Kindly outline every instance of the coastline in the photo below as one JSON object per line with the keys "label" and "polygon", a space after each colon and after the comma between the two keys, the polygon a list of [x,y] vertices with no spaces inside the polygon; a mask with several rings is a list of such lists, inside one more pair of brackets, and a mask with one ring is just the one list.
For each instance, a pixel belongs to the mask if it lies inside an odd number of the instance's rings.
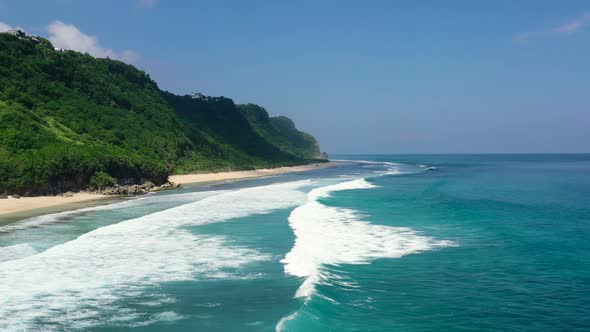
{"label": "coastline", "polygon": [[72,197],[58,196],[46,196],[24,197],[17,199],[10,196],[6,199],[2,199],[0,202],[0,216],[29,210],[47,208],[59,205],[84,202],[109,198],[105,195],[83,192],[82,192],[72,194]]}
{"label": "coastline", "polygon": [[[64,211],[81,207],[84,204],[99,204],[103,201],[110,201],[121,197],[114,195],[105,195],[83,192],[74,193],[72,197],[58,196],[49,196],[21,197],[19,200],[12,197],[0,200],[0,223],[8,222],[34,216],[57,211]],[[250,171],[239,171],[178,175],[173,175],[169,177],[170,181],[179,184],[188,184],[214,182],[219,181],[249,179],[283,174],[295,172],[301,172],[332,167],[337,165],[333,162],[304,165],[254,170]]]}
{"label": "coastline", "polygon": [[252,170],[242,171],[235,171],[212,173],[201,173],[181,175],[173,175],[169,177],[169,180],[174,183],[181,184],[188,184],[214,182],[218,181],[247,179],[264,177],[289,173],[317,170],[336,166],[336,162],[327,162],[325,163],[316,163],[304,165]]}

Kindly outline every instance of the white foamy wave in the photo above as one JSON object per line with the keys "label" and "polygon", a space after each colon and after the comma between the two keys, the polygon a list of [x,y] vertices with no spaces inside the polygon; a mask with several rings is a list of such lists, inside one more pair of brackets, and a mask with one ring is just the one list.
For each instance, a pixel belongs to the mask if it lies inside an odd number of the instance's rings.
{"label": "white foamy wave", "polygon": [[429,171],[438,169],[437,168],[437,167],[425,165],[426,164],[418,164],[417,166],[424,169],[424,171]]}
{"label": "white foamy wave", "polygon": [[388,170],[382,173],[382,174],[387,175],[395,175],[408,174],[407,172],[403,172],[401,171],[397,168],[392,168]]}
{"label": "white foamy wave", "polygon": [[[394,175],[411,174],[416,173],[416,171],[410,170],[402,164],[393,162],[381,161],[355,160],[340,159],[342,160],[332,160],[336,162],[357,163],[366,167],[373,168],[381,168],[372,172],[373,174],[382,175]],[[419,165],[417,166],[421,167],[424,165]],[[343,175],[346,176],[351,176],[349,175]]]}
{"label": "white foamy wave", "polygon": [[358,160],[351,160],[345,159],[342,159],[338,160],[331,160],[334,162],[344,162],[351,163],[370,164],[375,164],[386,165],[390,166],[399,165],[399,164],[394,162],[378,161]]}
{"label": "white foamy wave", "polygon": [[0,262],[3,262],[11,260],[20,259],[37,253],[37,251],[27,243],[20,243],[22,244],[11,245],[13,246],[0,247]]}
{"label": "white foamy wave", "polygon": [[146,288],[164,282],[211,278],[221,275],[231,278],[231,269],[240,267],[251,262],[272,258],[255,250],[229,245],[224,237],[192,234],[187,227],[269,212],[273,210],[295,206],[305,201],[305,195],[297,188],[309,184],[308,180],[296,182],[243,189],[208,197],[198,201],[94,230],[72,241],[51,248],[41,253],[24,258],[0,263],[0,331],[27,330],[60,330],[76,328],[85,328],[110,321],[132,321],[144,316],[116,305],[116,300],[141,296]]}
{"label": "white foamy wave", "polygon": [[381,175],[395,175],[408,174],[417,173],[414,171],[407,170],[407,166],[403,172],[402,169],[401,164],[394,163],[388,162],[383,162],[379,164],[381,164],[387,167],[385,170],[378,170],[373,172],[374,174]]}
{"label": "white foamy wave", "polygon": [[317,188],[308,193],[308,199],[314,201],[320,198],[324,198],[329,197],[331,192],[348,190],[359,189],[367,189],[375,187],[375,186],[364,179],[357,179],[354,180],[343,182],[323,187]]}
{"label": "white foamy wave", "polygon": [[298,312],[295,312],[291,314],[283,317],[282,317],[277,324],[276,323],[275,330],[276,332],[280,332],[283,331],[284,328],[286,323],[290,321],[295,320],[298,315]]}
{"label": "white foamy wave", "polygon": [[225,191],[222,190],[218,191],[209,191],[188,193],[184,194],[162,195],[149,195],[142,197],[135,198],[115,203],[84,208],[68,211],[44,215],[23,220],[18,222],[0,226],[0,233],[5,233],[60,223],[67,222],[74,217],[94,212],[116,210],[129,208],[141,205],[148,205],[154,202],[160,203],[167,202],[174,202],[180,204],[196,201],[210,196],[224,193]]}
{"label": "white foamy wave", "polygon": [[164,312],[156,314],[144,321],[132,324],[131,323],[131,327],[141,327],[153,324],[159,322],[172,322],[187,318],[184,316],[172,311],[166,311],[168,312]]}
{"label": "white foamy wave", "polygon": [[289,222],[296,236],[294,247],[282,261],[286,272],[292,275],[306,278],[296,293],[295,297],[309,297],[314,293],[315,287],[318,283],[329,283],[333,277],[322,270],[322,265],[355,264],[366,264],[376,259],[383,258],[396,258],[413,253],[417,253],[438,247],[454,245],[449,241],[441,241],[422,235],[408,228],[377,225],[364,221],[362,216],[355,210],[325,206],[316,200],[334,191],[357,189],[367,189],[375,186],[362,179],[315,189],[308,194],[308,202],[294,210],[289,217]]}

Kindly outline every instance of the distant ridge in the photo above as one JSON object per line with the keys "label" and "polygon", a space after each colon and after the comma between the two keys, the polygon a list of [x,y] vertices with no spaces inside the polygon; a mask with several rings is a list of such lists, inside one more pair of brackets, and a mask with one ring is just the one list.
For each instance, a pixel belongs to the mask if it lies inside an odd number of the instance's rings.
{"label": "distant ridge", "polygon": [[158,184],[166,182],[169,174],[180,173],[238,170],[310,163],[321,156],[318,143],[314,137],[297,129],[288,117],[270,117],[264,108],[253,104],[237,105],[229,98],[204,96],[200,94],[180,96],[160,90],[148,74],[120,61],[97,58],[73,51],[57,50],[45,38],[0,33],[0,193],[37,194],[50,194],[87,188],[93,175],[107,173],[120,184],[140,183],[148,180]]}

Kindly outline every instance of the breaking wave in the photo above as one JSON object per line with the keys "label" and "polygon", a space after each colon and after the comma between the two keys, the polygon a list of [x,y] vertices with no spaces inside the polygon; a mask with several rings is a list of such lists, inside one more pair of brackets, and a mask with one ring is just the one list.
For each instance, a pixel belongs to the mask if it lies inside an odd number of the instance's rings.
{"label": "breaking wave", "polygon": [[[248,248],[232,245],[222,236],[193,234],[185,227],[217,222],[299,205],[305,201],[305,194],[297,189],[309,184],[308,180],[243,189],[207,197],[201,200],[97,229],[66,243],[52,247],[44,252],[19,259],[0,262],[0,330],[6,331],[21,330],[48,330],[83,329],[104,323],[131,323],[142,317],[140,313],[116,306],[118,300],[139,296],[149,287],[165,282],[224,277],[232,277],[232,269],[252,262],[271,259],[269,255]],[[183,317],[166,312],[153,317],[148,321],[178,319]],[[13,251],[26,250],[21,246]],[[169,299],[154,299],[157,302]]]}
{"label": "breaking wave", "polygon": [[[315,294],[316,286],[320,284],[329,285],[340,285],[343,281],[336,275],[328,271],[324,267],[345,264],[368,264],[377,259],[386,258],[396,258],[442,247],[456,245],[451,241],[439,240],[423,235],[416,231],[406,227],[396,227],[372,224],[356,210],[325,205],[321,201],[330,196],[333,192],[349,190],[366,190],[376,187],[366,177],[314,189],[308,193],[306,203],[294,209],[289,217],[289,223],[296,236],[294,246],[281,262],[284,264],[285,273],[305,279],[294,295],[307,301]],[[282,331],[287,322],[296,318],[296,312],[282,318],[276,326],[276,331]],[[385,174],[397,174],[394,168]],[[347,283],[350,288],[355,286]]]}
{"label": "breaking wave", "polygon": [[331,192],[358,189],[369,189],[375,186],[364,179],[358,179],[315,189],[308,194],[308,202],[294,209],[289,218],[289,222],[295,234],[296,238],[294,246],[282,261],[286,272],[292,275],[306,278],[296,293],[295,297],[308,297],[312,295],[316,284],[320,282],[330,282],[322,271],[322,265],[357,264],[366,264],[375,259],[384,258],[395,258],[439,247],[453,245],[450,241],[439,240],[421,235],[410,228],[376,225],[363,220],[363,216],[355,210],[328,206],[321,203],[319,199],[328,197]]}
{"label": "breaking wave", "polygon": [[159,204],[169,202],[178,205],[196,201],[207,197],[224,193],[227,191],[220,190],[218,191],[206,191],[182,194],[162,195],[148,195],[143,197],[135,198],[111,204],[89,207],[68,211],[44,215],[23,220],[18,222],[0,226],[0,233],[6,233],[45,226],[53,224],[68,222],[73,218],[78,216],[95,212],[104,211],[126,209],[138,206],[149,206],[149,204],[157,202]]}
{"label": "breaking wave", "polygon": [[16,259],[20,259],[37,253],[37,251],[27,243],[20,243],[22,244],[17,244],[9,246],[4,247],[0,247],[0,263],[3,262]]}

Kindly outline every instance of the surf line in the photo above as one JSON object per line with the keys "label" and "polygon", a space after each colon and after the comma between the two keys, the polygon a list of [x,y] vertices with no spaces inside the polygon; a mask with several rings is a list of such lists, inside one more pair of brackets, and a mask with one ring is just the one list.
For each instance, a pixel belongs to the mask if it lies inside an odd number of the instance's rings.
{"label": "surf line", "polygon": [[[409,227],[397,227],[373,224],[365,220],[366,216],[352,209],[324,205],[321,201],[331,196],[332,192],[354,190],[367,190],[377,187],[367,178],[362,178],[317,188],[310,191],[307,196],[307,202],[293,210],[289,217],[289,224],[296,237],[294,246],[282,261],[286,273],[298,277],[305,278],[293,297],[305,299],[304,305],[315,293],[317,284],[332,285],[337,284],[338,276],[324,270],[323,266],[347,264],[368,264],[377,259],[384,258],[396,258],[442,247],[457,246],[454,242],[446,240],[438,240],[432,237],[422,235]],[[282,331],[286,323],[297,316],[297,311],[282,318],[276,326],[276,331]]]}

